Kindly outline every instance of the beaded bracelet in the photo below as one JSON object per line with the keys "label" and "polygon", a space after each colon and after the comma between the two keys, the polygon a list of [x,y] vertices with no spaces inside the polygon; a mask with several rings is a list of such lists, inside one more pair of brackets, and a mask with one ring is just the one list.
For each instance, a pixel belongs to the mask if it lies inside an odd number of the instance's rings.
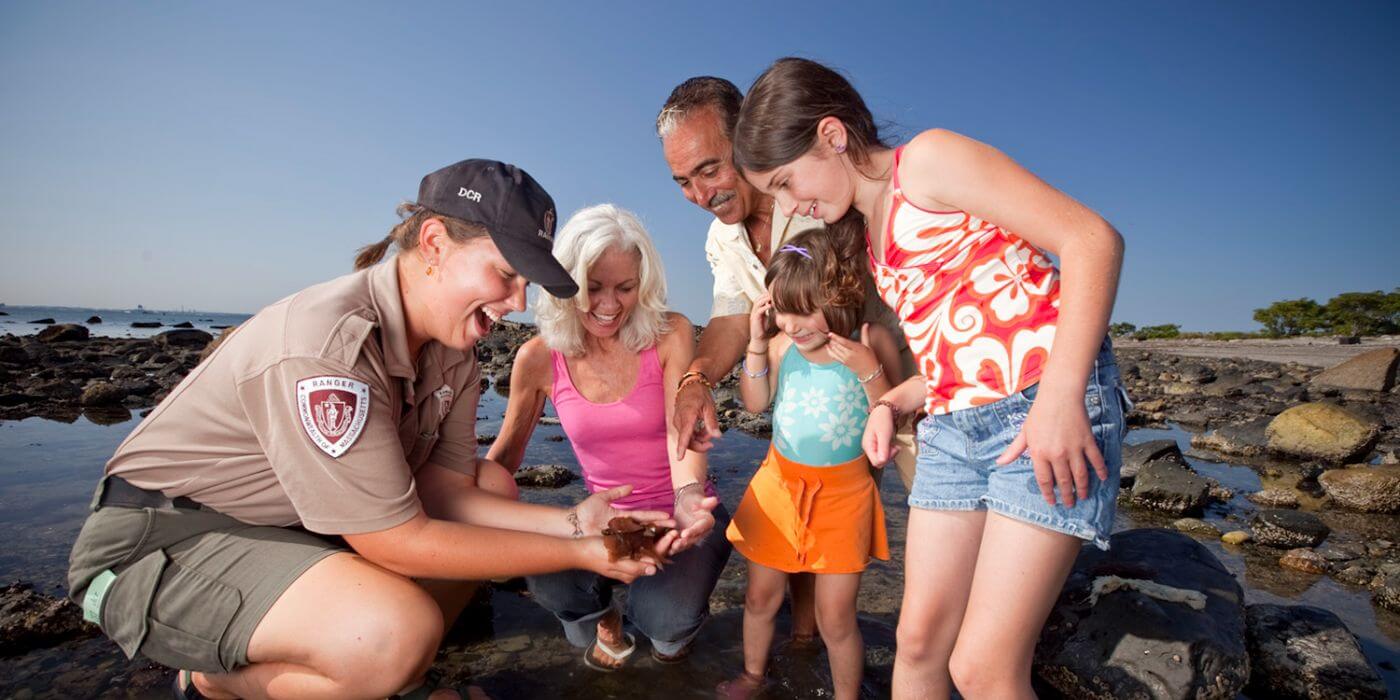
{"label": "beaded bracelet", "polygon": [[765,366],[761,371],[755,373],[750,370],[747,358],[745,358],[742,363],[742,370],[744,375],[749,378],[756,379],[764,377],[769,374],[769,367]]}
{"label": "beaded bracelet", "polygon": [[902,417],[902,412],[895,404],[888,400],[880,399],[870,406],[868,413],[873,413],[874,409],[880,406],[888,407],[891,411],[893,416],[893,422],[896,427],[900,424]]}

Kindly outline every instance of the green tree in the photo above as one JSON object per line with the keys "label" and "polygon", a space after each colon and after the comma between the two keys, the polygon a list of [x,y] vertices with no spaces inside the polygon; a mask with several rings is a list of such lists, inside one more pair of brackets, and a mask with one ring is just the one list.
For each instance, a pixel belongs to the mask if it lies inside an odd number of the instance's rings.
{"label": "green tree", "polygon": [[1176,324],[1163,324],[1161,325],[1148,326],[1137,329],[1133,336],[1136,340],[1159,339],[1166,339],[1175,338],[1180,335],[1180,326]]}
{"label": "green tree", "polygon": [[1340,294],[1329,300],[1325,308],[1331,332],[1352,335],[1375,335],[1393,333],[1400,329],[1400,289],[1389,293],[1379,291],[1367,292],[1352,292]]}
{"label": "green tree", "polygon": [[1266,333],[1272,336],[1293,336],[1327,329],[1330,325],[1330,319],[1326,309],[1310,298],[1302,298],[1275,302],[1267,307],[1254,310],[1253,319],[1263,325]]}
{"label": "green tree", "polygon": [[1124,337],[1132,334],[1138,329],[1134,324],[1125,322],[1113,323],[1109,326],[1108,332],[1113,337]]}

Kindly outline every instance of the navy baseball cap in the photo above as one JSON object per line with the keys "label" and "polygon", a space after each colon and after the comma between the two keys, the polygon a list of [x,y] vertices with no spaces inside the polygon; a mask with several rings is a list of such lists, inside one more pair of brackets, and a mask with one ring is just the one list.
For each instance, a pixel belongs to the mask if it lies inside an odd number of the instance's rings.
{"label": "navy baseball cap", "polygon": [[509,263],[528,280],[540,285],[553,296],[562,298],[573,297],[578,291],[577,285],[551,252],[557,216],[552,198],[527,172],[513,165],[494,160],[469,159],[444,167],[425,176],[421,181],[417,204],[438,213],[482,225]]}

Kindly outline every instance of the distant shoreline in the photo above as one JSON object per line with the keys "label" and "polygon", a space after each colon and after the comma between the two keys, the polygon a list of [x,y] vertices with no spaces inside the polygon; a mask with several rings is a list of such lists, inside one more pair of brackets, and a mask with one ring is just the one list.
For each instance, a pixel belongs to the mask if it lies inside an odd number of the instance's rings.
{"label": "distant shoreline", "polygon": [[1400,348],[1400,335],[1362,337],[1357,344],[1343,345],[1336,336],[1305,336],[1281,338],[1250,338],[1230,340],[1177,339],[1134,340],[1127,338],[1113,339],[1116,348],[1150,350],[1184,356],[1214,358],[1238,358],[1277,363],[1293,362],[1311,367],[1330,367],[1358,355],[1380,348],[1391,347]]}

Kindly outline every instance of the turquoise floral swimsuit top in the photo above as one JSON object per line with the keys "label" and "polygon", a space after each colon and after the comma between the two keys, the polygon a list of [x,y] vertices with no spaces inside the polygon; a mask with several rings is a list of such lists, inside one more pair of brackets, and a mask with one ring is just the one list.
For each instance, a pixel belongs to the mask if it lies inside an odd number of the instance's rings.
{"label": "turquoise floral swimsuit top", "polygon": [[776,399],[773,414],[773,440],[776,448],[784,457],[808,466],[834,466],[848,462],[864,454],[861,443],[868,411],[868,399],[854,372],[839,362],[816,364],[805,358],[794,343],[785,353],[779,368]]}

